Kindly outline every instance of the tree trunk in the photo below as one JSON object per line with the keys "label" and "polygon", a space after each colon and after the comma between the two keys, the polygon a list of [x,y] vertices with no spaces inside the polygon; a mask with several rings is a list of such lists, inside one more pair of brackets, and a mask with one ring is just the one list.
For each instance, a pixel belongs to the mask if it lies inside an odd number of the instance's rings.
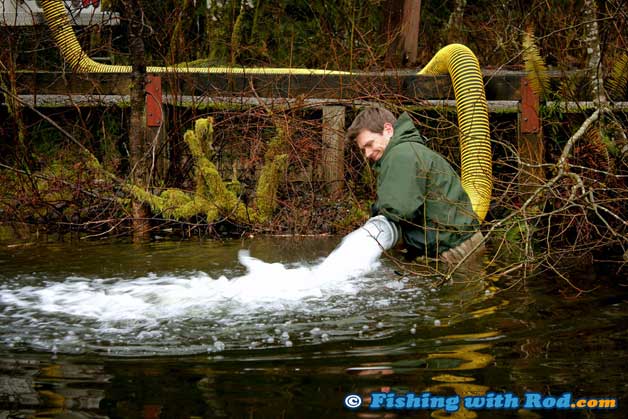
{"label": "tree trunk", "polygon": [[464,40],[462,38],[462,31],[464,12],[467,2],[466,0],[456,0],[454,5],[454,9],[452,13],[449,18],[448,22],[446,26],[445,31],[447,38],[448,43],[464,43]]}
{"label": "tree trunk", "polygon": [[[8,32],[7,27],[2,27],[2,36],[8,35],[5,37],[7,46],[0,52],[0,63],[3,64],[2,69],[6,71],[6,80],[3,75],[0,75],[0,86],[5,93],[3,94],[9,116],[12,117],[16,133],[15,142],[16,143],[15,156],[16,161],[20,162],[20,166],[27,172],[30,172],[32,164],[31,154],[26,141],[27,130],[22,115],[22,105],[17,99],[17,72],[15,44],[14,34]],[[2,128],[9,130],[10,123],[4,123]]]}
{"label": "tree trunk", "polygon": [[417,59],[421,4],[421,0],[386,0],[384,9],[387,16],[386,24],[384,30],[388,39],[388,49],[386,55],[387,64],[396,66],[409,65],[415,64]]}
{"label": "tree trunk", "polygon": [[591,74],[593,99],[599,107],[607,102],[606,96],[603,85],[603,76],[601,70],[601,51],[599,33],[597,21],[597,5],[595,0],[584,0],[584,16],[586,32],[585,42],[587,49],[588,61],[587,66]]}
{"label": "tree trunk", "polygon": [[404,61],[409,65],[415,64],[417,60],[418,45],[421,11],[421,0],[405,0],[404,4],[401,29],[401,36],[403,43],[403,53]]}
{"label": "tree trunk", "polygon": [[[143,37],[143,11],[139,0],[133,0],[125,3],[125,13],[129,20],[129,46],[132,64],[130,101],[131,105],[131,113],[129,131],[129,143],[131,174],[131,181],[139,187],[144,188],[148,187],[147,181],[148,177],[146,159],[146,106],[145,95],[146,73],[146,63]],[[134,200],[132,204],[133,228],[133,238],[135,242],[146,240],[149,236],[149,213],[144,203]]]}

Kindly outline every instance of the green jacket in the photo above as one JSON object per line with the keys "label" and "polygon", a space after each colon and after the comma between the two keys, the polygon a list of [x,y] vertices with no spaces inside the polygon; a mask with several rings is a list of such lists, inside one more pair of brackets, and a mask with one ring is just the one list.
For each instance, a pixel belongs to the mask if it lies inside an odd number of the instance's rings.
{"label": "green jacket", "polygon": [[460,244],[478,230],[479,224],[467,194],[463,189],[458,175],[444,157],[425,146],[423,137],[418,132],[409,116],[405,112],[398,119],[394,126],[394,134],[380,159],[375,163],[374,168],[377,174],[377,199],[374,210],[400,225],[405,243],[417,254],[432,257]]}

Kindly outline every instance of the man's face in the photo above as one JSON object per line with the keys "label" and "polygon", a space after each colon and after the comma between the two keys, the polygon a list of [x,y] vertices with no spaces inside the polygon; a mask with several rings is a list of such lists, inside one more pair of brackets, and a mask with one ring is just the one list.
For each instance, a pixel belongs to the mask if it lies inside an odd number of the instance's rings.
{"label": "man's face", "polygon": [[393,134],[393,126],[389,123],[385,123],[383,133],[375,133],[366,129],[360,132],[356,138],[357,146],[364,152],[366,157],[371,160],[376,161],[380,159]]}

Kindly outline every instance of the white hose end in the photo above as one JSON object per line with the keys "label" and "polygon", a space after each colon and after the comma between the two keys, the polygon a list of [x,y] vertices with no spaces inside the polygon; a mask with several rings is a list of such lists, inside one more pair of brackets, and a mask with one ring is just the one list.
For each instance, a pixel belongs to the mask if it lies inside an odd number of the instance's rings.
{"label": "white hose end", "polygon": [[377,241],[384,250],[390,249],[396,245],[400,238],[401,234],[399,226],[382,215],[377,215],[377,216],[370,218],[361,228],[365,229],[369,234],[373,238]]}

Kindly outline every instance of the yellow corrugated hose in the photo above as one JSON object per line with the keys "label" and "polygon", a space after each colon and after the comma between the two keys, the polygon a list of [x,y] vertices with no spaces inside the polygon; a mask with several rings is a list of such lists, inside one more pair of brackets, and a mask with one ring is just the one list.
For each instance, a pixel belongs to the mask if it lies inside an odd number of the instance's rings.
{"label": "yellow corrugated hose", "polygon": [[[70,66],[73,71],[80,72],[107,73],[120,73],[131,72],[131,66],[101,64],[94,61],[85,53],[80,45],[73,29],[63,1],[59,0],[42,0],[41,4],[45,19],[52,33],[53,38],[59,48],[64,59]],[[170,66],[168,67],[147,67],[147,72],[175,72],[198,73],[229,73],[236,74],[240,73],[253,74],[283,74],[348,75],[349,72],[314,69],[278,68],[254,68],[226,67],[194,67]]]}
{"label": "yellow corrugated hose", "polygon": [[461,161],[461,177],[462,185],[469,196],[474,210],[480,220],[484,220],[489,208],[492,190],[492,161],[488,115],[488,105],[486,99],[482,75],[477,58],[471,50],[462,44],[451,44],[439,50],[429,63],[418,73],[422,75],[438,75],[448,73],[452,80],[456,102],[460,135]]}

